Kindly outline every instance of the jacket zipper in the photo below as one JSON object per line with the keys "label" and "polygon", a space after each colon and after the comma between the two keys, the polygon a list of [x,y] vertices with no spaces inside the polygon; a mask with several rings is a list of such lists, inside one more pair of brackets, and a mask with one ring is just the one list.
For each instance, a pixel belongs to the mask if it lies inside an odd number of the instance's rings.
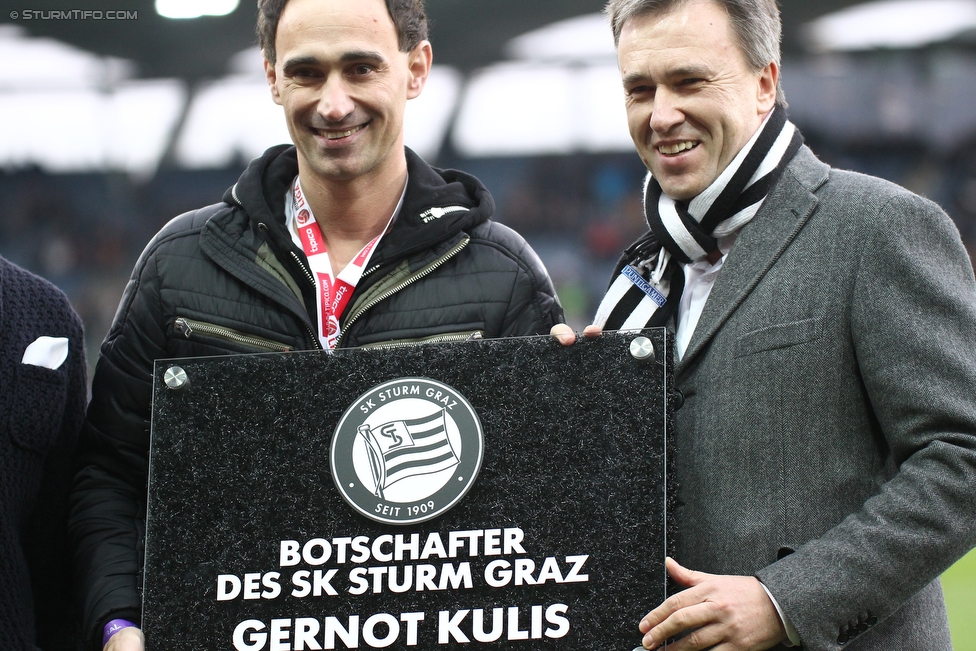
{"label": "jacket zipper", "polygon": [[[290,251],[290,254],[304,273],[313,288],[317,288],[314,278],[309,270],[294,251]],[[317,334],[312,329],[308,324],[303,321],[306,331],[309,335],[315,349],[322,350],[323,348]]]}
{"label": "jacket zipper", "polygon": [[342,340],[351,325],[364,313],[377,304],[411,284],[425,277],[463,250],[471,240],[466,235],[463,240],[441,257],[398,283],[394,286],[370,300],[349,317],[345,325],[341,330],[336,340],[336,348],[341,347]]}
{"label": "jacket zipper", "polygon": [[470,341],[475,341],[483,339],[483,331],[474,331],[441,335],[435,335],[418,339],[404,340],[398,340],[387,342],[380,342],[362,345],[360,348],[365,349],[397,349],[433,343],[448,343]]}
{"label": "jacket zipper", "polygon": [[244,334],[228,328],[180,317],[174,323],[176,328],[188,340],[192,334],[196,333],[211,337],[228,340],[240,344],[276,352],[290,352],[294,348],[265,338]]}
{"label": "jacket zipper", "polygon": [[[310,326],[303,320],[302,322],[306,333],[309,337],[309,341],[313,349],[321,350],[322,347],[318,337]],[[295,259],[299,266],[303,271],[314,287],[314,281],[309,271],[292,250],[291,254]],[[237,182],[231,187],[231,195],[236,204],[243,209],[243,204],[239,198],[237,192]],[[267,231],[267,226],[260,222],[259,226],[263,227]]]}

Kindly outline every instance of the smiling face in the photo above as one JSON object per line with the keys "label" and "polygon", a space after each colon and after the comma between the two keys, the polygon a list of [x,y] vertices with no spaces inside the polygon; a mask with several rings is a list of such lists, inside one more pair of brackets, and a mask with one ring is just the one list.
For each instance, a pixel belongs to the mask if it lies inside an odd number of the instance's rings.
{"label": "smiling face", "polygon": [[406,172],[403,146],[403,118],[406,100],[420,95],[431,65],[431,50],[428,41],[422,41],[410,53],[398,50],[398,36],[384,0],[290,0],[283,11],[276,32],[276,65],[265,62],[266,76],[275,102],[283,106],[289,131],[298,151],[300,174],[312,173],[324,181],[341,181]]}
{"label": "smiling face", "polygon": [[618,47],[618,60],[623,80],[630,133],[641,158],[668,196],[676,200],[690,200],[707,188],[728,165],[759,128],[765,116],[775,105],[778,67],[772,62],[759,72],[750,69],[738,44],[727,12],[712,0],[690,0],[665,13],[641,15],[628,20],[621,31]]}

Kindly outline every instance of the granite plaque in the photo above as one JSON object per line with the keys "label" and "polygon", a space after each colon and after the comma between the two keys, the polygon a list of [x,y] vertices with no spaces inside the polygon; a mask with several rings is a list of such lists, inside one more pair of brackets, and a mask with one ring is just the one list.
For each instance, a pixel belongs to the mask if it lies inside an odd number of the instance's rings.
{"label": "granite plaque", "polygon": [[547,336],[382,349],[254,355],[159,361],[155,369],[143,622],[148,650],[191,649],[254,651],[403,648],[630,650],[639,645],[638,620],[666,597],[669,415],[673,405],[671,346],[664,328],[634,334],[611,333],[564,348]]}

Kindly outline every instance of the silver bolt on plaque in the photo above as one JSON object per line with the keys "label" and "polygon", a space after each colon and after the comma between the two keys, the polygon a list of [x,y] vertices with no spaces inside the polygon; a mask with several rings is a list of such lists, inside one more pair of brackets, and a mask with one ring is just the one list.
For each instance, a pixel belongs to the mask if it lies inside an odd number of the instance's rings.
{"label": "silver bolt on plaque", "polygon": [[172,390],[183,390],[189,387],[189,379],[184,369],[178,366],[171,366],[164,373],[163,379],[167,387]]}
{"label": "silver bolt on plaque", "polygon": [[655,360],[655,353],[653,343],[646,337],[641,336],[634,338],[630,344],[630,354],[636,359],[640,361],[650,362]]}

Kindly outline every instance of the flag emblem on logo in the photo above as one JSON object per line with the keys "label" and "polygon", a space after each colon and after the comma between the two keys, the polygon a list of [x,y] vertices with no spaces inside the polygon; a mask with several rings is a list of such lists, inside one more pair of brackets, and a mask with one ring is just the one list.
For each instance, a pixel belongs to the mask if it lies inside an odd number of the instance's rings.
{"label": "flag emblem on logo", "polygon": [[444,409],[430,416],[406,421],[391,421],[373,429],[368,425],[360,425],[358,432],[365,439],[375,485],[375,495],[383,499],[383,490],[402,479],[414,476],[433,473],[458,466],[459,460],[452,447],[446,431]]}
{"label": "flag emblem on logo", "polygon": [[468,401],[452,387],[428,378],[402,378],[373,387],[348,407],[334,433],[330,453],[331,468],[336,485],[346,502],[362,514],[377,521],[396,524],[414,523],[431,519],[451,508],[465,495],[477,476],[483,455],[484,441],[480,420]]}

